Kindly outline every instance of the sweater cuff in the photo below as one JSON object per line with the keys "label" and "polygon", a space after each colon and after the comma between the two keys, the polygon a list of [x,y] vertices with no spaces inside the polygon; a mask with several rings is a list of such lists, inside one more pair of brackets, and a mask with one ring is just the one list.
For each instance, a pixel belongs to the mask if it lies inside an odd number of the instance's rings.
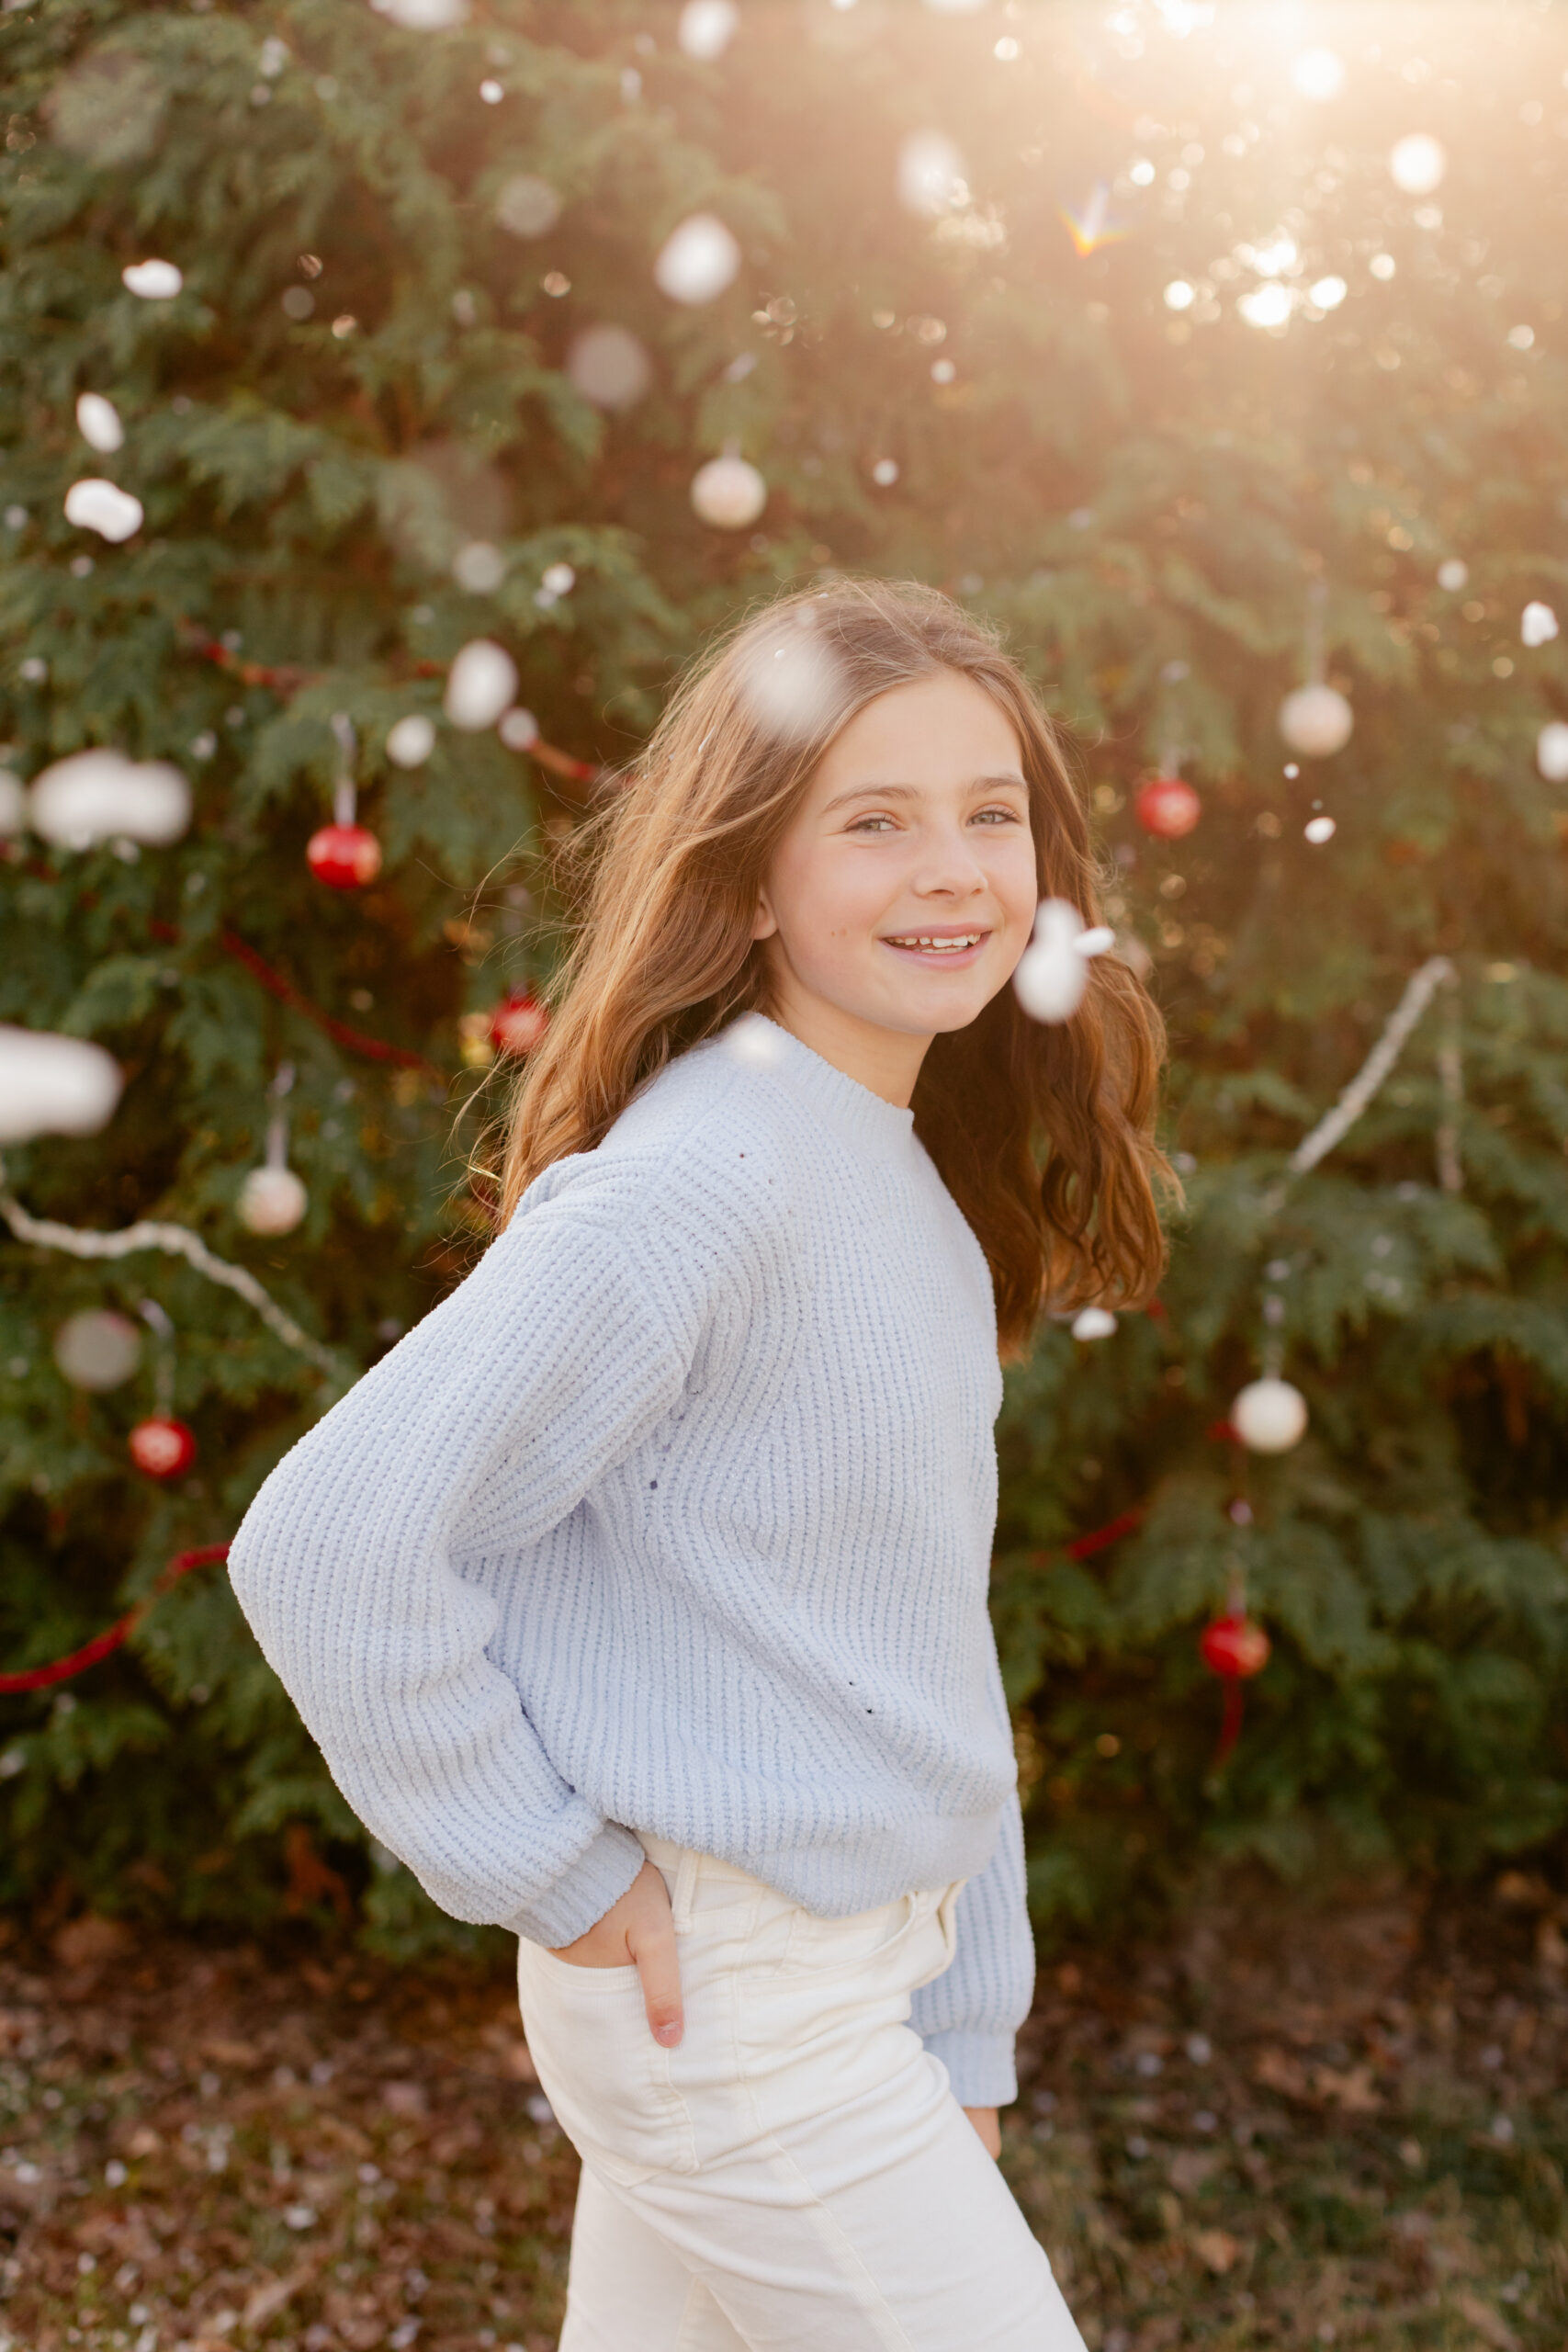
{"label": "sweater cuff", "polygon": [[923,2036],[925,2049],[942,2062],[954,2097],[963,2107],[1001,2107],[1010,2104],[1018,2096],[1015,2064],[1015,2036],[1010,2032],[998,2034],[970,2030],[939,2030]]}
{"label": "sweater cuff", "polygon": [[550,1950],[564,1947],[586,1933],[630,1887],[648,1859],[635,1833],[617,1824],[606,1823],[576,1860],[527,1907],[500,1924],[509,1931]]}

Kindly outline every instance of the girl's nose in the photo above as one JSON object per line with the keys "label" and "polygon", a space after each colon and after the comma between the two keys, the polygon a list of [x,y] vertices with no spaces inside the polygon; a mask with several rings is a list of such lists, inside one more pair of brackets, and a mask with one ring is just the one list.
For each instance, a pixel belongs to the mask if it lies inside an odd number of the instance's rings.
{"label": "girl's nose", "polygon": [[973,895],[987,888],[987,876],[969,844],[961,835],[932,847],[913,880],[913,888],[919,895]]}

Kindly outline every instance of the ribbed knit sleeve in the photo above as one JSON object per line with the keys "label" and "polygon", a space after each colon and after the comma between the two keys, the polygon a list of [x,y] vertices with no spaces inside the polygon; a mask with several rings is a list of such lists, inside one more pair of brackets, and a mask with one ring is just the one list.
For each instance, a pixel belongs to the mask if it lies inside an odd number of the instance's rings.
{"label": "ribbed knit sleeve", "polygon": [[[1002,2106],[1017,2098],[1015,2039],[1033,2003],[1035,1952],[1028,1915],[1024,1846],[1021,1808],[1015,1787],[1005,1805],[995,1848],[984,1870],[965,1883],[957,1901],[955,1960],[943,1975],[914,1994],[912,2022],[927,2046],[946,2065],[955,2098],[965,2107]],[[987,1679],[990,1711],[1001,1726],[1010,1722],[994,1645],[987,1645]]]}
{"label": "ribbed knit sleeve", "polygon": [[456,1564],[497,1541],[519,1552],[572,1512],[595,1479],[632,1450],[679,1401],[701,1335],[703,1308],[690,1259],[660,1252],[650,1230],[646,1182],[623,1164],[601,1176],[579,1160],[553,1169],[469,1278],[371,1371],[277,1465],[253,1503],[231,1550],[230,1571],[241,1604],[353,1809],[447,1912],[559,1947],[586,1931],[632,1883],[644,1859],[635,1835],[601,1816],[554,1769],[509,1677],[486,1656],[501,1610]]}
{"label": "ribbed knit sleeve", "polygon": [[956,2099],[965,2107],[1003,2106],[1016,2098],[1015,2038],[1031,2008],[1036,1959],[1027,1916],[1021,1818],[1016,1795],[1006,1806],[995,1850],[985,1870],[964,1886],[957,1904],[955,1959],[946,1973],[913,1996],[912,2023],[926,2045],[946,2066]]}

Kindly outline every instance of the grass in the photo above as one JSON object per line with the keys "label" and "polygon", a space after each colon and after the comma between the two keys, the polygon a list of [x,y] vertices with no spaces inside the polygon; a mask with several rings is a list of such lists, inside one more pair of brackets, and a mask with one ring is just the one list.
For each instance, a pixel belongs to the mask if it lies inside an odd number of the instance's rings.
{"label": "grass", "polygon": [[[1051,2254],[1093,2352],[1328,2345],[1416,2352],[1559,2352],[1568,2337],[1568,2005],[1559,1903],[1543,1881],[1515,1872],[1467,1903],[1421,1904],[1399,1888],[1352,1889],[1315,1912],[1245,1881],[1213,1894],[1159,1949],[1081,1952],[1047,1969],[1023,2043],[1024,2097],[1006,2120],[1005,2169]],[[538,2096],[508,1984],[458,1970],[402,1975],[358,1958],[202,1948],[85,1917],[41,1947],[0,1950],[0,2352],[551,2352],[560,2322],[576,2161]]]}

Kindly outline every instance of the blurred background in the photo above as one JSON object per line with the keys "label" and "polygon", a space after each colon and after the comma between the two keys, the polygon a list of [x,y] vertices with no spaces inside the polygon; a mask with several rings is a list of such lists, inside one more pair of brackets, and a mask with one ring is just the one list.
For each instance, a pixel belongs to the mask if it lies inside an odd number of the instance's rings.
{"label": "blurred background", "polygon": [[[1280,1921],[1269,1978],[1359,1904],[1362,1943],[1313,1961],[1318,2060],[1276,2051],[1279,2112],[1382,2118],[1387,2179],[1416,2194],[1425,2157],[1324,2008],[1359,1971],[1368,2016],[1417,1948],[1457,2001],[1421,1922],[1505,1938],[1517,2013],[1563,2018],[1568,1645],[1568,666],[1557,616],[1568,594],[1568,16],[1544,0],[721,1],[326,0],[9,6],[6,8],[0,400],[0,1894],[17,1949],[107,1961],[132,1936],[255,1939],[327,1971],[491,1966],[502,1944],[446,1922],[347,1814],[237,1613],[220,1551],[277,1454],[463,1273],[491,1227],[485,1135],[544,1020],[565,918],[558,854],[632,763],[673,677],[710,629],[781,587],[853,571],[929,580],[998,626],[1062,721],[1105,849],[1104,917],[1165,1009],[1173,1054],[1164,1134],[1188,1195],[1156,1310],[1052,1322],[1008,1385],[995,1611],[1017,1732],[1048,2013],[1138,1962],[1167,1974],[1105,2029],[1106,2065],[1165,2064],[1262,1917]],[[1511,2121],[1494,1982],[1453,2131],[1539,2249],[1560,2238],[1568,2127]],[[1428,2261],[1434,2222],[1412,2255],[1412,2345],[1560,2341],[1562,2312],[1505,2266],[1490,2301]],[[1091,2193],[1079,2168],[1075,2197],[1094,2341],[1129,2343]],[[1298,2290],[1280,2294],[1261,2341],[1333,2340]],[[1105,2076],[1116,2165],[1147,2135]],[[1239,2222],[1190,2272],[1236,2285]],[[1156,2249],[1179,2226],[1128,2188]],[[1232,2010],[1284,2015],[1234,1984]]]}

